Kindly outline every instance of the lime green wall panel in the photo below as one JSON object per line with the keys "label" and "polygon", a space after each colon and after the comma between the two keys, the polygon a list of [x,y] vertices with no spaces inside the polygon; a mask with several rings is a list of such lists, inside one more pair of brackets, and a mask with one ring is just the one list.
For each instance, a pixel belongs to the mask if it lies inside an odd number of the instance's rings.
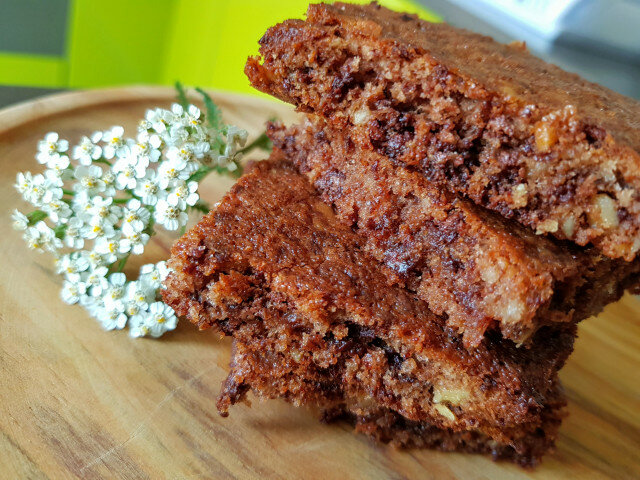
{"label": "lime green wall panel", "polygon": [[[308,5],[308,0],[94,0],[70,0],[67,30],[67,46],[65,58],[43,57],[0,53],[0,84],[78,88],[128,84],[172,84],[178,79],[184,84],[257,94],[250,86],[243,72],[247,56],[257,53],[259,39],[268,27],[289,18],[303,18]],[[397,10],[414,12],[429,20],[439,20],[410,0],[381,0],[381,4]],[[359,4],[369,0],[359,0]]]}
{"label": "lime green wall panel", "polygon": [[0,52],[0,84],[36,87],[64,87],[67,83],[67,63],[64,58],[44,56],[39,56],[20,54],[13,54]]}
{"label": "lime green wall panel", "polygon": [[165,54],[170,36],[175,0],[74,0],[71,5],[68,45],[69,71],[69,86],[74,87],[143,83],[158,83],[162,76]]}
{"label": "lime green wall panel", "polygon": [[159,81],[168,84],[172,84],[178,80],[187,85],[212,86],[212,80],[216,66],[217,51],[218,45],[221,41],[221,26],[224,22],[223,14],[225,2],[220,0],[178,0],[175,6],[171,28],[171,40],[167,45],[162,75]]}
{"label": "lime green wall panel", "polygon": [[[164,83],[172,83],[178,79],[188,85],[202,85],[224,90],[237,91],[258,94],[251,86],[243,72],[247,57],[257,53],[259,39],[269,27],[288,18],[303,18],[309,2],[305,0],[282,0],[275,2],[260,0],[227,1],[179,0],[173,20],[173,36],[170,44],[164,71]],[[438,17],[408,0],[384,0],[379,3],[395,9],[417,13],[426,20],[439,21]],[[355,3],[368,3],[368,0],[362,0]],[[194,36],[198,36],[198,41],[194,43]]]}

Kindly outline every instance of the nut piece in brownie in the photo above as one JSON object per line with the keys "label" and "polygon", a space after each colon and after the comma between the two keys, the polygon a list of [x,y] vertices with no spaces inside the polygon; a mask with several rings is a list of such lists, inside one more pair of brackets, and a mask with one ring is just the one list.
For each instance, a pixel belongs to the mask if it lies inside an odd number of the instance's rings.
{"label": "nut piece in brownie", "polygon": [[587,249],[537,236],[525,228],[431,183],[419,173],[397,166],[385,156],[356,146],[348,136],[320,118],[310,116],[300,124],[285,129],[280,125],[269,125],[268,133],[276,149],[306,175],[325,201],[333,205],[338,217],[366,240],[366,250],[395,273],[391,281],[399,281],[425,301],[433,312],[448,315],[448,324],[464,335],[465,346],[477,346],[488,329],[498,329],[504,337],[519,343],[526,342],[537,329],[544,325],[579,321],[600,311],[605,305],[619,299],[626,288],[638,283],[640,261],[628,262],[608,258],[593,248]]}
{"label": "nut piece in brownie", "polygon": [[[360,399],[368,399],[412,422],[426,422],[434,428],[477,432],[501,444],[510,444],[516,432],[546,429],[545,413],[558,403],[557,372],[572,349],[576,329],[566,328],[558,332],[542,328],[536,335],[532,349],[519,348],[495,335],[488,335],[483,343],[469,352],[455,331],[447,326],[445,320],[428,310],[426,303],[404,289],[389,284],[386,268],[364,251],[364,241],[347,226],[340,222],[303,175],[287,162],[267,161],[255,164],[215,208],[174,245],[169,263],[172,270],[165,283],[163,300],[202,329],[211,327],[246,342],[263,337],[287,347],[294,362],[313,357],[313,363],[330,371],[344,357],[344,374],[330,378],[336,392],[353,383]],[[263,355],[276,355],[278,346],[264,343]],[[236,394],[241,396],[243,388],[235,376]],[[299,338],[299,348],[286,344]],[[225,412],[224,396],[219,407]]]}
{"label": "nut piece in brownie", "polygon": [[416,16],[393,12],[374,3],[367,6],[337,3],[310,5],[306,20],[288,20],[269,29],[260,41],[260,57],[249,58],[245,71],[256,88],[296,105],[300,110],[326,116],[339,129],[348,129],[353,141],[423,173],[429,180],[438,182],[507,217],[512,217],[540,234],[547,233],[583,246],[591,243],[609,257],[632,260],[640,248],[640,103],[568,73],[529,54],[522,46],[499,44],[491,39],[446,25],[420,21]]}

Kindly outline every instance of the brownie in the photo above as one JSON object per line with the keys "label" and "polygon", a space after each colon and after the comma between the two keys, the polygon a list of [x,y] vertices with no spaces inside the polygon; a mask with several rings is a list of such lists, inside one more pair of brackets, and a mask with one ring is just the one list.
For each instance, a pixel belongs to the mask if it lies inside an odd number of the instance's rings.
{"label": "brownie", "polygon": [[[352,344],[349,349],[336,348],[323,340],[311,342],[303,337],[308,333],[293,332],[287,335],[277,334],[278,328],[245,336],[235,334],[230,372],[218,402],[219,409],[225,416],[230,406],[245,399],[249,390],[260,398],[283,399],[297,406],[306,406],[321,411],[323,421],[346,420],[355,426],[356,431],[365,434],[379,442],[388,443],[400,448],[431,448],[440,450],[490,454],[494,459],[507,459],[525,466],[535,465],[544,453],[552,449],[565,411],[566,402],[557,384],[555,394],[541,413],[541,420],[496,430],[490,435],[474,427],[461,430],[443,427],[428,421],[410,420],[388,406],[391,402],[381,396],[372,397],[360,387],[362,383],[379,382],[381,373],[384,377],[398,376],[398,370],[388,365],[380,370],[359,367],[370,364],[369,358],[384,357],[388,353],[368,340],[362,341],[351,335]],[[318,352],[324,360],[327,351],[331,352],[332,362],[329,367],[315,359]]]}
{"label": "brownie", "polygon": [[537,329],[544,325],[576,322],[599,312],[608,303],[618,300],[626,288],[638,283],[640,260],[631,263],[606,257],[593,248],[586,250],[569,243],[538,236],[525,228],[429,182],[422,174],[397,166],[385,156],[357,145],[344,133],[318,117],[310,117],[298,125],[286,128],[281,125],[269,125],[268,133],[276,149],[304,172],[325,201],[332,205],[338,217],[366,240],[365,249],[392,271],[390,282],[401,284],[427,302],[433,312],[447,315],[449,325],[464,335],[465,346],[476,347],[488,329],[498,329],[503,336],[520,344],[526,342]]}
{"label": "brownie", "polygon": [[[212,328],[245,343],[273,363],[284,347],[290,367],[298,361],[304,370],[311,363],[328,374],[326,386],[315,383],[306,392],[292,385],[301,400],[332,391],[348,391],[348,397],[391,410],[405,419],[453,432],[473,431],[501,444],[519,445],[517,439],[547,429],[546,414],[558,404],[557,372],[572,349],[576,329],[540,329],[535,335],[532,348],[523,349],[490,333],[474,350],[465,348],[458,333],[447,325],[446,319],[431,312],[426,303],[405,289],[389,283],[386,268],[365,251],[365,241],[337,218],[304,176],[286,161],[275,160],[255,163],[213,210],[174,245],[169,263],[172,270],[165,283],[164,301],[202,329]],[[231,402],[245,394],[252,375],[236,368],[218,405],[223,414]],[[525,461],[531,461],[552,444],[551,440],[533,454],[524,447],[516,449]],[[545,438],[555,438],[552,427]]]}
{"label": "brownie", "polygon": [[324,116],[364,148],[375,151],[441,185],[526,226],[540,234],[548,234],[582,245],[592,244],[609,257],[633,260],[640,247],[640,103],[576,76],[531,55],[522,44],[502,45],[486,37],[445,25],[419,20],[416,16],[393,12],[374,3],[366,6],[337,3],[310,5],[306,20],[288,20],[269,29],[260,41],[260,57],[249,58],[245,71],[256,88],[296,105],[299,110]]}

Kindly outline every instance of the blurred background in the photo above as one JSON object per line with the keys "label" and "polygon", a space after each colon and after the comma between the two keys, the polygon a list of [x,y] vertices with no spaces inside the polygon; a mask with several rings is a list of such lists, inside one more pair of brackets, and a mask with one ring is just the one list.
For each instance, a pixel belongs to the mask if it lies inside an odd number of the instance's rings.
{"label": "blurred background", "polygon": [[[184,84],[237,92],[256,94],[242,72],[247,55],[257,53],[257,41],[266,28],[283,19],[303,16],[308,0],[38,0],[0,0],[0,107],[60,90],[134,84],[172,85],[178,79]],[[500,41],[525,40],[532,51],[548,60],[626,95],[640,99],[640,0],[380,0],[382,4],[394,9],[416,13],[426,20],[443,21],[492,36]]]}

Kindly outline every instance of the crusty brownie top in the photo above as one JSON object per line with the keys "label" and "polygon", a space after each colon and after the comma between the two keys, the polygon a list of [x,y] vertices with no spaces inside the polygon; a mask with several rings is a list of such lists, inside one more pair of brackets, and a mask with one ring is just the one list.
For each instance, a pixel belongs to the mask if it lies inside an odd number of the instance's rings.
{"label": "crusty brownie top", "polygon": [[415,15],[395,12],[374,3],[367,5],[336,3],[332,5],[320,4],[310,5],[307,15],[307,22],[322,24],[340,23],[343,27],[358,30],[367,35],[395,41],[404,48],[418,50],[431,56],[438,64],[495,94],[523,105],[529,104],[555,111],[570,105],[576,108],[578,116],[586,123],[603,128],[617,140],[640,152],[640,102],[612,91],[602,86],[585,80],[579,76],[565,71],[532,55],[520,45],[503,45],[489,37],[453,27],[444,23],[433,23],[421,20]]}

